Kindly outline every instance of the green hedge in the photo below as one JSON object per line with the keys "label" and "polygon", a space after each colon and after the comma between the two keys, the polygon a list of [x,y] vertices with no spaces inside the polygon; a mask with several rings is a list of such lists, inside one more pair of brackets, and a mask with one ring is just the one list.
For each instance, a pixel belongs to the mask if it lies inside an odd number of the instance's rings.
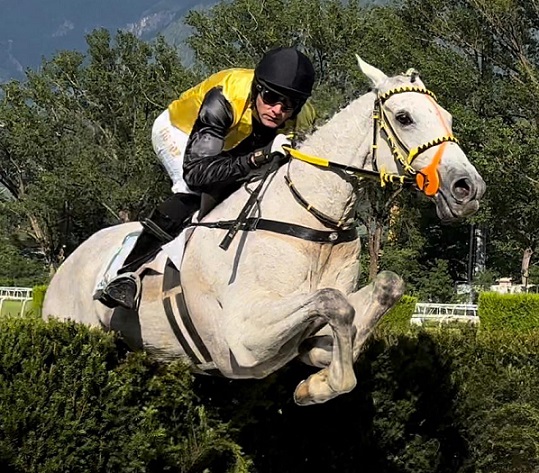
{"label": "green hedge", "polygon": [[478,310],[481,329],[494,330],[504,329],[514,331],[524,331],[534,329],[539,329],[539,294],[512,294],[482,293],[479,295]]}
{"label": "green hedge", "polygon": [[32,304],[34,312],[36,316],[41,317],[43,304],[45,296],[46,291],[48,286],[46,285],[39,285],[33,287],[32,296]]}
{"label": "green hedge", "polygon": [[227,425],[219,421],[200,403],[191,389],[192,377],[180,364],[158,366],[142,353],[128,355],[113,336],[70,323],[48,322],[25,317],[1,319],[0,324],[0,471],[13,472],[141,472],[166,471],[183,472],[222,471],[247,472],[249,463],[238,446],[230,437]]}
{"label": "green hedge", "polygon": [[141,353],[129,354],[118,339],[109,334],[72,324],[23,318],[0,320],[0,472],[151,472],[212,473],[239,472],[266,473],[361,472],[370,473],[536,473],[539,469],[539,337],[532,333],[475,330],[465,326],[460,331],[436,331],[412,330],[405,334],[379,333],[369,341],[355,366],[358,385],[353,391],[319,406],[297,407],[291,395],[299,382],[317,370],[294,362],[264,380],[233,380],[200,376],[194,378],[179,364],[158,365]]}
{"label": "green hedge", "polygon": [[459,331],[433,331],[416,330],[405,335],[379,334],[368,344],[356,366],[358,384],[354,390],[323,405],[299,408],[292,403],[291,394],[298,383],[315,370],[293,363],[265,381],[235,382],[205,378],[198,381],[205,389],[197,389],[205,403],[211,401],[239,432],[238,440],[245,452],[253,458],[257,473],[310,473],[315,472],[364,473],[538,473],[539,462],[539,338],[522,334],[486,332],[481,334],[472,327],[463,326]]}

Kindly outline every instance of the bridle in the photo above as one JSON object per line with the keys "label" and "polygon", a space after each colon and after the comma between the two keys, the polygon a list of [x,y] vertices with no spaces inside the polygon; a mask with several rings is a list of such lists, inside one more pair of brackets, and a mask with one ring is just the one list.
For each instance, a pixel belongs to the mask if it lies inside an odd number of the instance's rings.
{"label": "bridle", "polygon": [[[373,117],[372,163],[375,170],[379,172],[382,187],[388,182],[404,182],[405,177],[415,181],[419,189],[430,197],[436,194],[439,188],[439,176],[437,171],[445,146],[441,146],[429,165],[418,171],[412,167],[413,161],[420,155],[431,148],[449,142],[460,143],[453,134],[442,136],[411,149],[404,144],[391,124],[384,109],[384,103],[393,95],[412,92],[425,94],[437,102],[435,94],[426,88],[418,86],[402,86],[377,95],[374,106]],[[390,174],[383,169],[377,170],[376,155],[378,148],[377,139],[378,135],[382,136],[390,148],[398,168],[402,172],[398,174]]]}
{"label": "bridle", "polygon": [[[402,86],[377,94],[374,105],[373,114],[373,134],[371,148],[372,171],[348,165],[337,163],[314,156],[311,156],[289,147],[284,147],[291,157],[318,166],[325,167],[337,171],[345,171],[347,175],[351,175],[359,179],[366,177],[378,179],[382,188],[388,183],[397,183],[401,185],[415,183],[419,189],[429,197],[434,196],[439,188],[440,182],[438,168],[447,142],[459,143],[458,139],[452,134],[439,137],[414,148],[409,148],[399,136],[388,118],[384,105],[387,100],[394,95],[402,93],[421,93],[427,95],[436,102],[436,96],[426,88],[418,86]],[[292,181],[288,172],[285,178],[291,191],[298,202],[321,222],[331,228],[342,229],[349,220],[348,216],[338,220],[329,217],[311,205],[300,193]],[[376,157],[378,149],[378,136],[382,137],[389,147],[398,169],[399,173],[388,173],[384,168],[378,169]],[[441,145],[429,165],[418,171],[412,165],[413,161],[420,155],[429,149]]]}

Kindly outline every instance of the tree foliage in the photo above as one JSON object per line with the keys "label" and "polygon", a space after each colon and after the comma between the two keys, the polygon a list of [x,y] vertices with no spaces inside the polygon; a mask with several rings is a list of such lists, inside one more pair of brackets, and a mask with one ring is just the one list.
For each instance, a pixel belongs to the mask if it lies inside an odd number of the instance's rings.
{"label": "tree foliage", "polygon": [[[427,85],[454,116],[454,130],[470,158],[487,182],[487,192],[480,213],[472,219],[488,234],[488,267],[497,274],[519,276],[523,251],[537,251],[536,229],[539,223],[537,143],[538,78],[537,7],[531,0],[458,0],[454,2],[408,0],[379,6],[358,1],[318,0],[235,0],[191,11],[185,22],[192,32],[188,42],[195,56],[194,70],[183,69],[176,52],[161,39],[149,44],[121,31],[113,39],[108,31],[98,30],[87,36],[88,54],[65,51],[44,62],[40,71],[29,71],[27,81],[4,84],[0,112],[0,180],[15,199],[1,201],[2,212],[9,217],[9,241],[21,250],[32,248],[32,254],[39,254],[51,265],[65,244],[68,252],[96,230],[128,216],[135,220],[167,192],[167,180],[152,153],[149,136],[152,120],[174,98],[203,75],[226,67],[253,66],[265,51],[277,45],[297,45],[312,58],[318,75],[313,100],[321,124],[351,99],[365,92],[368,85],[355,64],[354,53],[391,75],[413,67],[419,70]],[[419,274],[428,274],[437,258],[446,261],[447,274],[454,280],[467,279],[469,221],[455,227],[442,227],[420,199],[401,192],[389,206],[372,207],[364,219],[370,240],[371,275],[381,268],[403,270],[411,289],[418,291],[422,284]],[[406,238],[407,232],[386,244],[393,209],[399,208],[409,229],[414,228],[421,245]],[[420,201],[421,213],[413,212]],[[389,232],[402,231],[401,224]]]}
{"label": "tree foliage", "polygon": [[87,36],[88,55],[66,51],[45,62],[40,71],[29,71],[25,82],[12,82],[4,85],[0,111],[0,179],[13,198],[1,203],[2,211],[14,216],[13,225],[19,227],[23,246],[34,246],[49,265],[54,265],[58,254],[66,244],[68,251],[99,229],[127,218],[136,218],[161,198],[166,188],[165,176],[159,169],[149,139],[153,120],[179,92],[194,81],[192,73],[183,69],[175,52],[161,40],[153,44],[144,43],[128,33],[118,33],[113,43],[109,31],[97,30]]}
{"label": "tree foliage", "polygon": [[466,79],[467,93],[460,102],[464,120],[462,129],[471,157],[479,168],[488,185],[488,192],[479,218],[488,230],[490,265],[506,275],[518,276],[520,271],[520,260],[525,250],[537,251],[536,229],[539,224],[539,212],[536,203],[539,198],[537,182],[539,160],[537,154],[537,125],[539,64],[537,28],[539,21],[539,10],[536,2],[529,0],[460,0],[453,2],[434,0],[405,0],[402,14],[422,43],[438,43],[443,50],[457,51],[473,68],[472,81]]}

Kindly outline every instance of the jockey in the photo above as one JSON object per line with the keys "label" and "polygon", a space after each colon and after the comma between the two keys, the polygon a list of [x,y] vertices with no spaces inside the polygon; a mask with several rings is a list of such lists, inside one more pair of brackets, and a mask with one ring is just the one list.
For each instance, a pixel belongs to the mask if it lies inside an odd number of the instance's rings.
{"label": "jockey", "polygon": [[176,100],[155,120],[152,131],[152,144],[157,155],[172,180],[172,195],[152,212],[150,218],[142,222],[143,230],[123,266],[104,289],[95,294],[94,298],[111,308],[119,306],[130,309],[135,309],[141,288],[140,277],[136,271],[157,254],[161,246],[175,238],[189,222],[189,218],[199,209],[199,219],[236,190],[262,166],[269,163],[277,153],[286,154],[281,146],[290,144],[284,133],[297,130],[311,131],[314,120],[314,110],[307,100],[311,94],[315,78],[314,68],[308,57],[294,48],[280,48],[268,51],[254,69],[228,69],[215,74],[185,92]]}

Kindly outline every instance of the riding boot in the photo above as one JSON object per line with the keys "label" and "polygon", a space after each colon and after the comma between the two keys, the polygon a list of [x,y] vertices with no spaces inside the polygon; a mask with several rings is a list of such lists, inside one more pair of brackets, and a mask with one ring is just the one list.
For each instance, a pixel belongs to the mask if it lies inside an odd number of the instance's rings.
{"label": "riding boot", "polygon": [[197,195],[185,194],[174,194],[153,211],[150,217],[142,222],[143,229],[134,246],[124,263],[123,267],[118,271],[118,275],[109,282],[106,287],[96,293],[93,297],[108,307],[113,308],[120,306],[131,310],[136,308],[141,289],[141,282],[137,270],[157,255],[162,245],[171,241],[181,233],[187,220],[200,204],[200,199]]}

